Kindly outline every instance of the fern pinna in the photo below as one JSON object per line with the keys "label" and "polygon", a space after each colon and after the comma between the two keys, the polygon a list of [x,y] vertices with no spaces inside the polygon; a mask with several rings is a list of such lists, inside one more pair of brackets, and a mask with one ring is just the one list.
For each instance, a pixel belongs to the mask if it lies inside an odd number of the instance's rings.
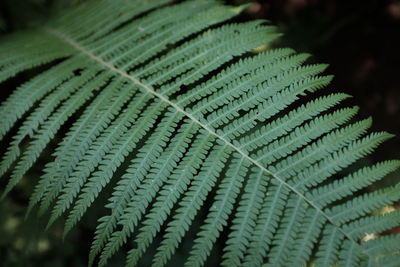
{"label": "fern pinna", "polygon": [[[224,266],[300,266],[313,263],[317,266],[400,266],[400,236],[395,234],[379,234],[399,225],[400,213],[396,211],[384,214],[378,210],[400,199],[400,184],[373,191],[364,189],[399,168],[399,161],[391,160],[368,166],[348,168],[392,136],[384,132],[369,133],[370,119],[356,121],[357,107],[343,107],[343,102],[350,96],[340,93],[312,97],[313,93],[329,84],[332,77],[321,75],[326,66],[305,64],[308,54],[296,54],[292,49],[270,49],[260,52],[254,49],[270,43],[280,35],[265,21],[235,22],[233,18],[246,7],[226,6],[214,1],[188,1],[173,3],[163,0],[109,1],[91,1],[61,15],[40,28],[3,37],[0,46],[0,81],[5,81],[22,72],[47,63],[35,76],[14,90],[1,106],[0,136],[9,143],[0,165],[1,176],[10,176],[3,197],[22,179],[57,135],[63,137],[52,153],[52,160],[46,164],[30,199],[28,214],[36,205],[41,215],[52,206],[49,226],[67,211],[64,235],[78,223],[107,185],[114,185],[106,207],[108,214],[100,218],[90,251],[89,264],[106,265],[109,259],[127,242],[130,249],[125,260],[128,266],[136,266],[153,241],[158,243],[153,259],[153,266],[163,266],[171,259],[194,223],[200,211],[204,214],[192,246],[186,258],[186,266],[203,266],[224,229],[229,229],[219,263]],[[375,236],[366,243],[365,234]],[[66,132],[62,127],[73,122]]]}

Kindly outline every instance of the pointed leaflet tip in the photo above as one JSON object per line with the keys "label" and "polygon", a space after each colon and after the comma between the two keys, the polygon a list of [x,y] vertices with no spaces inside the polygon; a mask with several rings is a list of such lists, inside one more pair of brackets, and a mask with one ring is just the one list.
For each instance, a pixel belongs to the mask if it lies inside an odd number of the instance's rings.
{"label": "pointed leaflet tip", "polygon": [[24,218],[25,222],[26,221],[30,214],[32,210],[33,206],[31,205],[27,208]]}
{"label": "pointed leaflet tip", "polygon": [[53,212],[45,228],[45,231],[47,231],[53,224],[58,217],[59,216],[55,216]]}
{"label": "pointed leaflet tip", "polygon": [[96,256],[92,255],[92,253],[90,253],[88,261],[88,267],[92,267],[94,263],[94,261]]}
{"label": "pointed leaflet tip", "polygon": [[231,11],[235,14],[239,14],[243,12],[245,10],[251,6],[251,4],[249,3],[248,3],[238,6],[230,8]]}

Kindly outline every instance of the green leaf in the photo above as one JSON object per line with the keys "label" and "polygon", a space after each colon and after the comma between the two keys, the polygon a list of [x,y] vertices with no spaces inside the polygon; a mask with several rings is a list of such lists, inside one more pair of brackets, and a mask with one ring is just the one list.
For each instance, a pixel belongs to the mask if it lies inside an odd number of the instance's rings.
{"label": "green leaf", "polygon": [[[43,27],[2,37],[0,48],[0,83],[20,73],[44,65],[31,79],[16,88],[0,106],[0,140],[7,145],[0,164],[0,176],[9,178],[3,192],[4,198],[34,167],[43,171],[31,196],[27,214],[39,203],[39,215],[51,209],[48,227],[68,211],[63,236],[76,225],[101,196],[107,198],[106,213],[99,219],[89,255],[89,265],[105,266],[114,254],[123,247],[127,252],[126,266],[139,266],[152,243],[157,246],[151,262],[156,266],[163,266],[183,251],[186,266],[203,266],[217,261],[224,266],[298,266],[315,264],[319,266],[353,266],[374,265],[395,266],[399,258],[399,235],[386,232],[399,225],[399,211],[381,215],[376,211],[400,200],[399,184],[377,190],[370,186],[399,169],[399,160],[389,160],[370,165],[362,160],[393,135],[382,132],[369,132],[372,120],[357,117],[358,107],[349,107],[344,93],[323,94],[333,77],[324,74],[327,64],[307,64],[308,54],[298,54],[289,48],[274,48],[274,40],[280,36],[276,28],[264,20],[246,21],[236,16],[247,6],[228,6],[215,1],[184,1],[180,3],[161,0],[93,0],[53,18]],[[377,238],[365,242],[365,232]],[[258,52],[260,46],[266,47],[266,51]]]}

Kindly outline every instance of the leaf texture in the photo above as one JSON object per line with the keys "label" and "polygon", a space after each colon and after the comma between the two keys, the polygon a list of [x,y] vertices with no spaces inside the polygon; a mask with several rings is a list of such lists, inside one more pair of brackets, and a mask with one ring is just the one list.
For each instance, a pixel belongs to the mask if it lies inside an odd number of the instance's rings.
{"label": "leaf texture", "polygon": [[[0,138],[8,142],[0,164],[0,175],[9,178],[3,192],[3,198],[17,185],[53,143],[57,142],[31,196],[27,214],[38,205],[40,215],[51,209],[48,227],[66,213],[65,235],[78,223],[106,187],[113,186],[106,205],[107,214],[99,219],[89,256],[89,265],[105,266],[113,255],[127,243],[126,266],[137,266],[152,243],[158,243],[152,262],[152,266],[164,266],[176,255],[189,233],[195,236],[185,260],[185,266],[205,266],[216,249],[220,254],[219,263],[223,266],[301,266],[313,263],[317,266],[397,266],[399,255],[399,235],[382,233],[400,225],[399,211],[378,215],[378,210],[400,200],[399,184],[370,191],[370,185],[399,169],[399,161],[391,160],[360,167],[360,160],[393,135],[382,132],[370,132],[371,119],[357,120],[358,107],[345,107],[348,95],[340,93],[316,96],[315,92],[327,86],[333,77],[322,74],[327,66],[323,64],[307,64],[308,55],[285,48],[270,48],[280,33],[266,21],[239,22],[234,19],[246,6],[226,6],[214,1],[186,1],[179,3],[157,0],[116,1],[98,0],[66,12],[39,29],[6,36],[0,45],[0,82],[45,63],[51,66],[16,88],[0,107]],[[365,234],[375,234],[376,239],[364,241]],[[267,51],[256,52],[261,45],[267,45]]]}

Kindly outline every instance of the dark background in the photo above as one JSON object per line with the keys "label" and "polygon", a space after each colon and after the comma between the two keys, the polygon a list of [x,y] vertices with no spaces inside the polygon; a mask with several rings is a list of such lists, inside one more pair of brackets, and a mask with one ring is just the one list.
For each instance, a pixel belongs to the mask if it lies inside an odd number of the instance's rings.
{"label": "dark background", "polygon": [[[380,0],[358,1],[323,0],[271,0],[254,2],[249,11],[253,18],[265,18],[279,26],[284,35],[281,41],[281,45],[291,47],[300,52],[307,52],[313,54],[314,61],[331,64],[326,73],[334,74],[335,78],[330,87],[337,91],[342,91],[354,96],[353,103],[361,107],[360,112],[362,117],[372,116],[374,120],[374,130],[386,130],[399,136],[400,130],[400,1]],[[399,139],[390,142],[391,146],[386,146],[384,154],[395,156],[399,155]],[[378,153],[379,158],[384,155]]]}
{"label": "dark background", "polygon": [[[314,55],[311,61],[331,64],[326,73],[335,74],[335,79],[327,90],[342,91],[355,96],[350,102],[361,107],[360,118],[372,116],[374,120],[373,130],[385,130],[400,136],[400,1],[382,0],[353,1],[333,0],[270,0],[252,2],[247,12],[243,15],[244,19],[256,18],[267,19],[279,27],[284,34],[277,46],[291,47],[300,52],[307,52]],[[86,266],[87,257],[98,211],[92,208],[81,224],[68,236],[66,241],[61,241],[62,229],[62,222],[58,223],[47,232],[43,231],[47,218],[38,219],[33,215],[24,222],[25,207],[35,181],[33,177],[19,185],[16,191],[0,204],[0,266]],[[53,14],[82,1],[32,0],[0,0],[0,38],[10,32],[39,25]],[[392,158],[400,158],[400,138],[396,137],[385,144],[366,160],[374,162]],[[110,265],[122,265],[123,256],[117,256]],[[225,1],[231,4],[242,4],[250,1]],[[398,172],[389,178],[398,181],[400,176]],[[18,84],[18,78],[12,82]],[[0,92],[0,96],[4,97],[4,92]],[[0,84],[3,87],[11,84]]]}

